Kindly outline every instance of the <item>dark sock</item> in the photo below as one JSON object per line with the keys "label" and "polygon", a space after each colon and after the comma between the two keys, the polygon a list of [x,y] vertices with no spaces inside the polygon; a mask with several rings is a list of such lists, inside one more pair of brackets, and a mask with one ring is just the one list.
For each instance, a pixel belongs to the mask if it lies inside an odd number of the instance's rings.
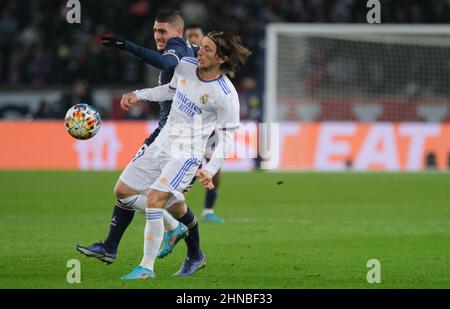
{"label": "dark sock", "polygon": [[132,210],[121,208],[116,205],[114,208],[110,225],[110,229],[107,237],[104,243],[105,249],[109,252],[116,252],[122,237],[133,218],[136,211]]}
{"label": "dark sock", "polygon": [[201,251],[200,248],[199,231],[198,226],[197,219],[189,207],[188,208],[187,213],[182,217],[177,220],[179,221],[187,226],[189,230],[189,235],[184,238],[187,246],[187,253],[188,257],[194,259],[199,259]]}
{"label": "dark sock", "polygon": [[206,196],[205,199],[205,209],[212,209],[214,206],[215,201],[217,197],[218,193],[216,190],[207,190]]}

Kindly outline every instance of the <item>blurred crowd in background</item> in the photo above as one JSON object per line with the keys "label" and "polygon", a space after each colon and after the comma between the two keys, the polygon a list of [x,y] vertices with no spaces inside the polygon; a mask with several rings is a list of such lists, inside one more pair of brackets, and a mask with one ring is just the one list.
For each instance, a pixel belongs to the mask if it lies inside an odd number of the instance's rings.
{"label": "blurred crowd in background", "polygon": [[[100,36],[111,34],[130,40],[149,48],[155,48],[152,29],[155,16],[163,9],[176,8],[182,12],[187,24],[193,23],[201,25],[205,32],[218,29],[228,30],[240,34],[253,53],[247,64],[234,81],[241,98],[242,119],[261,120],[264,67],[264,47],[265,25],[270,22],[347,23],[366,23],[367,1],[357,0],[246,0],[166,0],[162,1],[140,0],[95,0],[81,1],[81,24],[70,24],[66,22],[67,0],[0,0],[0,91],[28,88],[36,89],[51,88],[63,89],[58,108],[44,100],[35,114],[36,118],[59,118],[71,104],[83,101],[95,105],[91,90],[98,88],[115,88],[119,85],[126,89],[149,86],[145,84],[146,64],[126,53],[105,48],[100,44]],[[391,23],[447,23],[450,15],[450,0],[429,1],[409,0],[382,0],[382,20]],[[135,115],[122,115],[125,119],[146,119],[156,116],[157,112],[153,107],[144,107]]]}

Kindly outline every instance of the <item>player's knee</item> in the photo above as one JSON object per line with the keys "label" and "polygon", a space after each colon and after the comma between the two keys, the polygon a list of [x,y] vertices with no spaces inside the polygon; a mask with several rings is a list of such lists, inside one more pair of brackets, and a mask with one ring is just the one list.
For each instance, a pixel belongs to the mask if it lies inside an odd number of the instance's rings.
{"label": "player's knee", "polygon": [[119,199],[123,199],[135,194],[136,194],[135,192],[131,192],[126,186],[124,186],[122,182],[118,181],[115,186],[114,189],[114,195]]}
{"label": "player's knee", "polygon": [[169,197],[169,193],[156,190],[151,190],[148,195],[147,202],[147,207],[152,208],[163,208],[165,205]]}
{"label": "player's knee", "polygon": [[117,183],[114,188],[114,195],[119,199],[124,198],[126,197],[123,191]]}
{"label": "player's knee", "polygon": [[187,206],[185,203],[186,202],[177,202],[170,205],[168,205],[168,210],[173,217],[177,219],[178,219],[184,216],[187,212],[188,211]]}

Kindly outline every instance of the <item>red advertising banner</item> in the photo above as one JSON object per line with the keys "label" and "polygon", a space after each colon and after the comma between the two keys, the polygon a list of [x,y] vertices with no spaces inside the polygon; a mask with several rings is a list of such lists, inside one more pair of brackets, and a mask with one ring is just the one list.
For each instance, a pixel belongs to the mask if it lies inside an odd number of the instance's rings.
{"label": "red advertising banner", "polygon": [[447,170],[450,151],[450,124],[402,123],[358,123],[336,122],[325,122],[306,124],[292,123],[280,125],[280,169],[305,169],[323,171],[337,171],[346,170],[350,165],[353,170],[365,171],[370,170],[399,171],[419,171],[425,169],[425,159],[428,154],[433,153],[436,159],[437,168],[441,170]]}
{"label": "red advertising banner", "polygon": [[[305,123],[293,122],[279,124],[279,149],[277,170],[288,170],[344,171],[350,167],[354,170],[411,171],[420,171],[425,169],[425,157],[432,152],[436,159],[437,169],[447,170],[450,151],[450,124],[406,123],[372,123],[338,122]],[[0,134],[3,147],[0,153],[0,169],[69,169],[92,170],[110,170],[123,169],[133,157],[146,137],[156,126],[155,122],[119,121],[115,122],[105,121],[97,136],[89,140],[77,141],[67,134],[62,121],[2,121],[0,125]],[[224,164],[224,170],[252,170],[257,152],[258,126],[254,123],[243,123],[237,134],[233,152]]]}
{"label": "red advertising banner", "polygon": [[[100,130],[96,136],[88,140],[76,140],[67,133],[63,121],[1,121],[0,126],[0,135],[3,146],[0,155],[0,169],[69,169],[92,170],[112,170],[123,169],[132,159],[141,146],[145,139],[157,126],[157,122],[133,121],[104,121]],[[256,144],[257,128],[256,124],[250,123],[245,130],[237,134],[235,144],[236,152],[241,155],[237,156],[232,153],[223,166],[223,170],[251,170],[254,166],[253,158],[256,157]],[[248,136],[252,136],[253,140],[249,140]]]}

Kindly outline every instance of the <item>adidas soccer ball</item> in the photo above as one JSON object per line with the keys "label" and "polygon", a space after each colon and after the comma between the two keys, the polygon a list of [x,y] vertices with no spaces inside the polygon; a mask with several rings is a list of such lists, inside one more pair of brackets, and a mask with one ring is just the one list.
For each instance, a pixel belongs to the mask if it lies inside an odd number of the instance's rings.
{"label": "adidas soccer ball", "polygon": [[91,138],[97,134],[101,126],[101,120],[100,115],[93,107],[86,104],[76,104],[69,109],[66,114],[65,119],[65,126],[68,133],[73,137],[77,139],[84,140]]}

